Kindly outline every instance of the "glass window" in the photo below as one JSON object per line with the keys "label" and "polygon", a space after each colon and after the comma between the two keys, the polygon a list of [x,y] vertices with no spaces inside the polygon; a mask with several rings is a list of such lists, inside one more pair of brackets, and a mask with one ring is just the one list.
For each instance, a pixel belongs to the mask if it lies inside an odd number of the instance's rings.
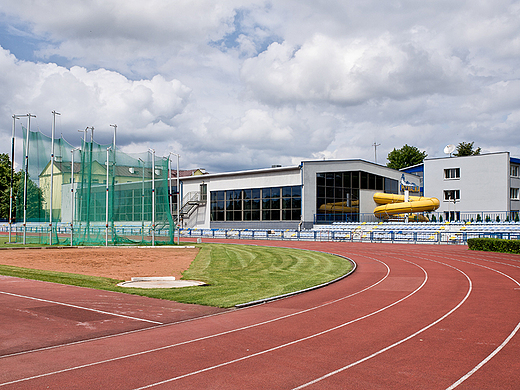
{"label": "glass window", "polygon": [[359,189],[359,172],[355,171],[357,172],[351,172],[351,176],[352,180],[351,184],[351,188],[354,188]]}
{"label": "glass window", "polygon": [[361,174],[361,179],[360,188],[363,189],[368,189],[368,173],[366,172],[360,172]]}
{"label": "glass window", "polygon": [[517,177],[519,176],[519,166],[515,165],[511,165],[510,168],[510,176]]}
{"label": "glass window", "polygon": [[370,174],[368,174],[369,184],[369,189],[374,190],[376,189],[376,175]]}
{"label": "glass window", "polygon": [[460,198],[460,190],[444,190],[444,200],[447,201],[459,200]]}
{"label": "glass window", "polygon": [[384,192],[387,193],[394,194],[398,194],[399,192],[399,182],[396,180],[388,178],[384,178]]}
{"label": "glass window", "polygon": [[447,179],[455,179],[460,178],[460,168],[450,168],[448,169],[444,169],[444,178]]}
{"label": "glass window", "polygon": [[514,200],[518,200],[519,198],[519,188],[510,188],[510,198]]}

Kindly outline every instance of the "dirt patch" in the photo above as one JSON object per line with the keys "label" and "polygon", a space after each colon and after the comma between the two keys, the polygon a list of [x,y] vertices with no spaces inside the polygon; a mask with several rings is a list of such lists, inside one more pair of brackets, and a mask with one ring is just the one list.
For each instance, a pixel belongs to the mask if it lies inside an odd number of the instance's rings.
{"label": "dirt patch", "polygon": [[81,247],[79,248],[64,248],[9,250],[0,250],[0,264],[43,270],[73,273],[95,276],[107,277],[122,280],[128,280],[132,277],[145,276],[173,276],[177,279],[181,278],[182,274],[190,265],[198,253],[199,248],[120,248],[116,247],[98,248]]}

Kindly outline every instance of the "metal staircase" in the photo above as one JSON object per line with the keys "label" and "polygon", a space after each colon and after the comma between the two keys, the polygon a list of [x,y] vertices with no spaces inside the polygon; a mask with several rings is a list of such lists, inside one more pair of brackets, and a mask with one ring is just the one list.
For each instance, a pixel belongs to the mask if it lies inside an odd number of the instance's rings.
{"label": "metal staircase", "polygon": [[[189,217],[196,208],[200,205],[206,204],[206,200],[204,196],[203,198],[200,191],[193,191],[186,194],[183,198],[181,202],[182,206],[179,211],[180,218]],[[175,211],[172,217],[175,223],[177,223],[177,214]]]}

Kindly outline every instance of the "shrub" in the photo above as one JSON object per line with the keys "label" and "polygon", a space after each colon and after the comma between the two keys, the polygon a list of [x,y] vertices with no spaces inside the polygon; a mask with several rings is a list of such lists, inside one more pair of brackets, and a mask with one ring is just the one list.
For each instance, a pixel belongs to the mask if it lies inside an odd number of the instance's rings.
{"label": "shrub", "polygon": [[467,240],[469,249],[474,250],[489,251],[507,253],[513,253],[520,254],[520,241],[516,240],[511,240],[488,238],[471,238]]}
{"label": "shrub", "polygon": [[480,214],[478,214],[477,217],[476,221],[478,222],[482,222],[482,218]]}

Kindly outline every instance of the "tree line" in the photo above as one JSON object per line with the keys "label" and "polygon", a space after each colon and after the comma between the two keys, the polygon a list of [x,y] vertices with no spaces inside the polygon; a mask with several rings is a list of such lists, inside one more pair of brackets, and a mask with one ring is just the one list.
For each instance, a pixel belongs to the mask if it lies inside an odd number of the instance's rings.
{"label": "tree line", "polygon": [[[14,198],[13,205],[13,222],[16,221],[17,211],[20,216],[23,211],[23,201],[24,175],[23,171],[15,172],[12,167],[11,161],[7,153],[2,153],[0,156],[0,220],[8,221],[9,217],[10,198],[11,178],[11,171],[13,174],[13,194]],[[43,208],[43,202],[44,202],[42,190],[35,185],[32,181],[28,179],[27,192],[27,220],[32,220],[45,218],[45,214]]]}

